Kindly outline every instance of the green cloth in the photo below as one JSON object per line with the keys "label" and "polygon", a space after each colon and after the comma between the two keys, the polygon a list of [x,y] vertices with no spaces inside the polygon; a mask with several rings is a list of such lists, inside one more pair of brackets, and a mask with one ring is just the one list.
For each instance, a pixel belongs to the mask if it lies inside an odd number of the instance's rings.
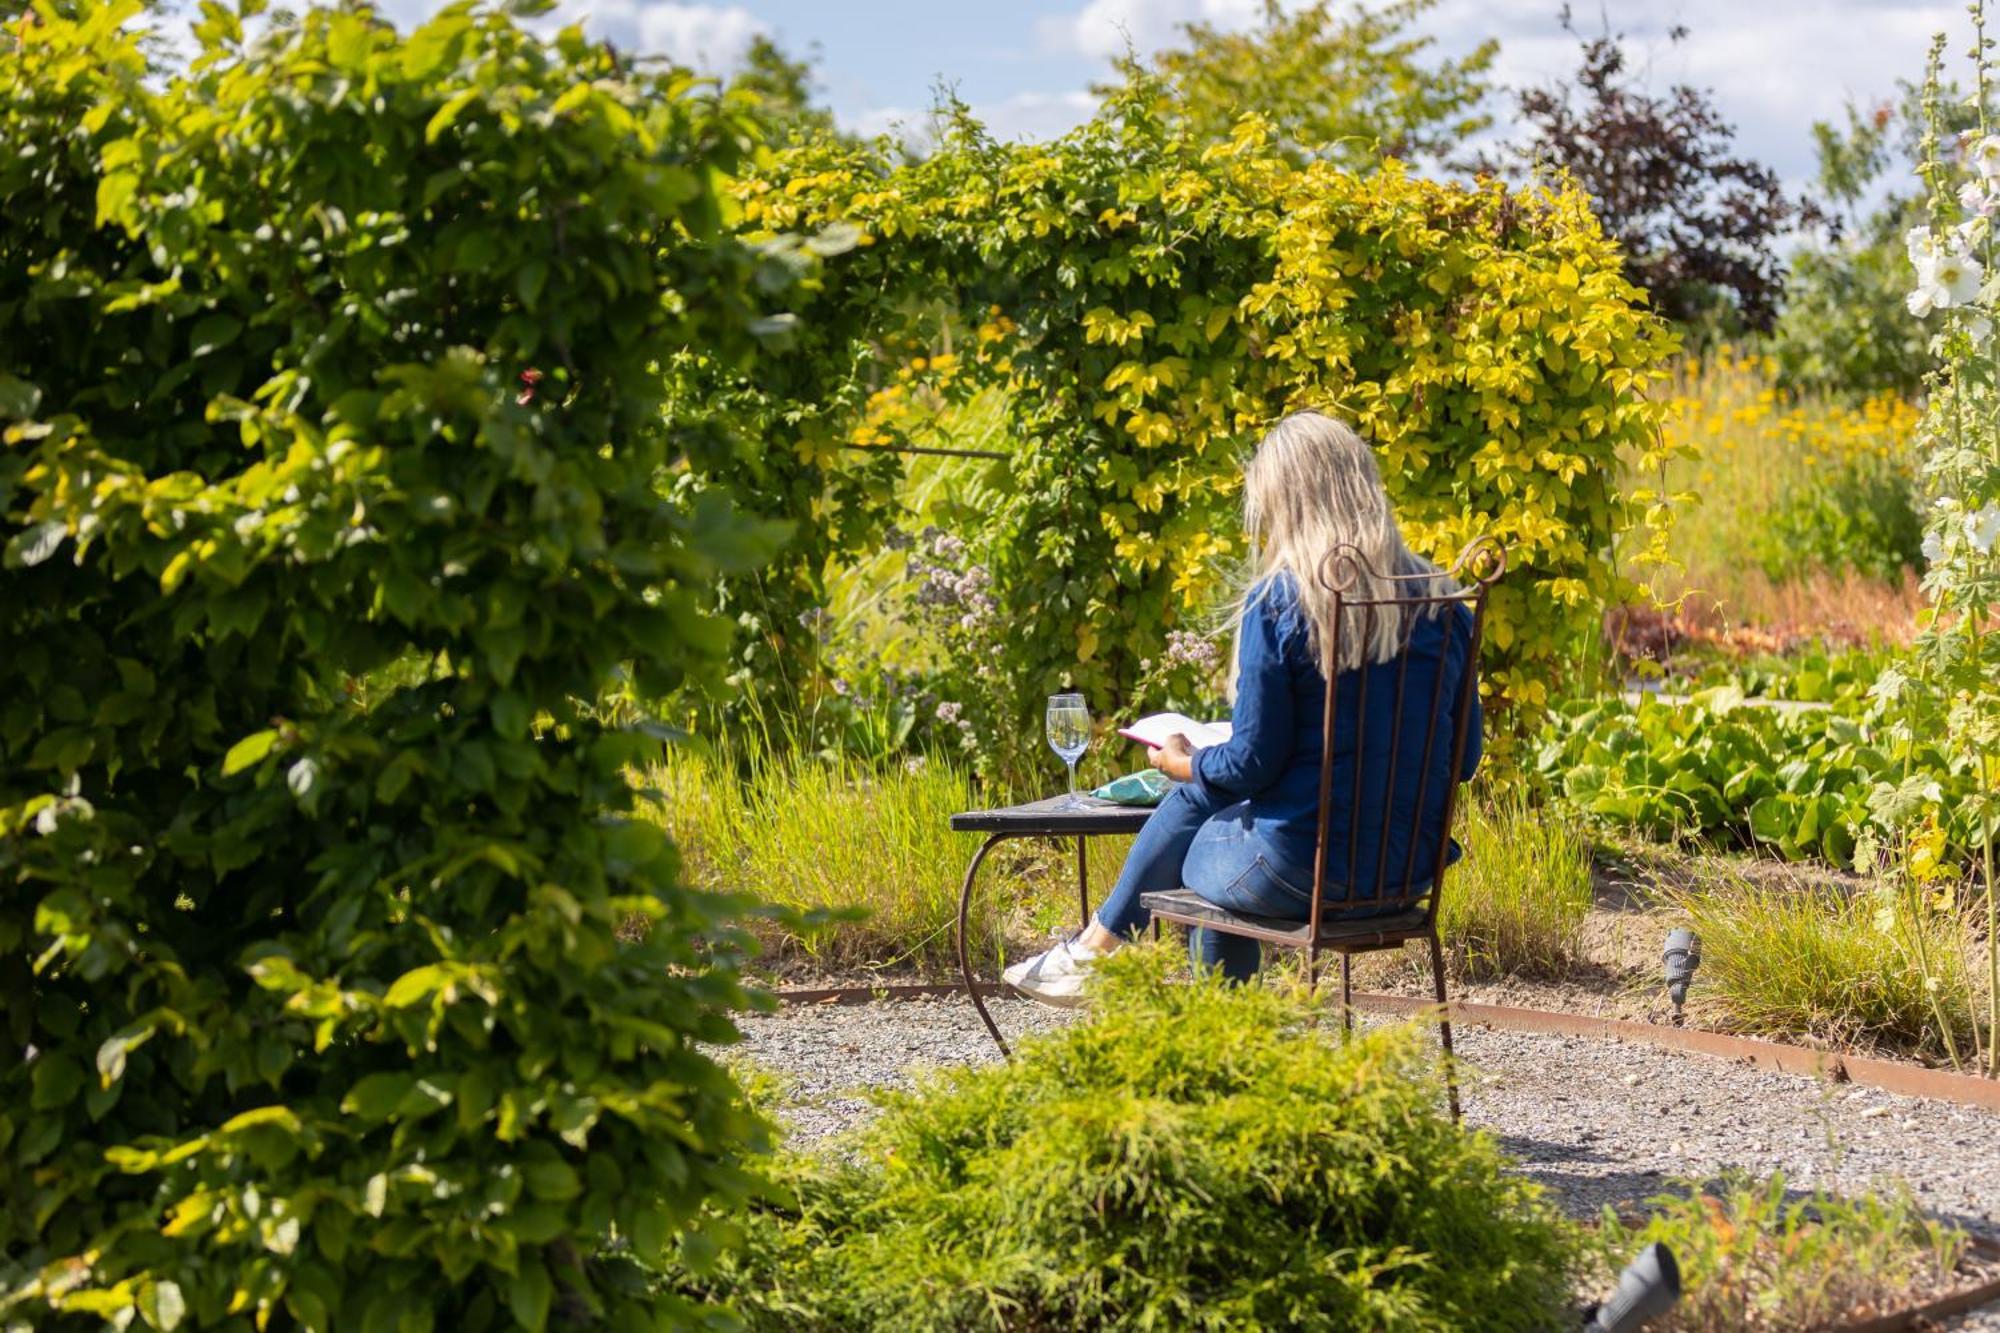
{"label": "green cloth", "polygon": [[1119,778],[1092,791],[1093,796],[1127,806],[1156,806],[1172,788],[1173,783],[1165,774],[1156,769],[1149,768]]}

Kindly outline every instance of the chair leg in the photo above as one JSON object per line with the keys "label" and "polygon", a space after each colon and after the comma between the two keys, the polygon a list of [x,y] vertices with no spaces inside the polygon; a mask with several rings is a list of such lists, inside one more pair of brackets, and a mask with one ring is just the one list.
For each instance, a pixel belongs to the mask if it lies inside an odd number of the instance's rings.
{"label": "chair leg", "polygon": [[1435,995],[1438,1006],[1440,1032],[1450,1112],[1455,1122],[1462,1118],[1456,1077],[1451,1028],[1448,1015],[1443,955],[1439,937],[1434,930],[1429,939]]}
{"label": "chair leg", "polygon": [[1351,954],[1341,953],[1342,1011],[1344,1030],[1351,1035],[1354,1026],[1353,1013],[1351,971]]}

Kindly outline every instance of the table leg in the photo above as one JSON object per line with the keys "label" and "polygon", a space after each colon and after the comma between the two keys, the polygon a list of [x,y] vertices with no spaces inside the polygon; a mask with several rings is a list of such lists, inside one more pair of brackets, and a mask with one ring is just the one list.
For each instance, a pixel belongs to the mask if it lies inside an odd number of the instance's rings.
{"label": "table leg", "polygon": [[1087,876],[1087,838],[1080,836],[1076,838],[1077,848],[1077,873],[1080,907],[1080,925],[1087,930],[1090,923],[1091,915]]}
{"label": "table leg", "polygon": [[979,994],[969,959],[968,920],[971,895],[978,871],[989,852],[1009,835],[1005,833],[996,833],[989,836],[975,855],[966,873],[962,886],[957,915],[956,943],[961,972],[968,995],[980,1018],[1004,1057],[1010,1056],[1009,1048]]}

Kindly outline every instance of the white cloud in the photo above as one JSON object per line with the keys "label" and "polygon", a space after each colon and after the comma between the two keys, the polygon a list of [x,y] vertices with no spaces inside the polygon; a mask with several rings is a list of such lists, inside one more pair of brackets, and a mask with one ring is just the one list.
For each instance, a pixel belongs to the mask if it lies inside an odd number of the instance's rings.
{"label": "white cloud", "polygon": [[1129,46],[1141,54],[1149,54],[1173,43],[1186,23],[1201,22],[1225,29],[1251,26],[1263,13],[1263,0],[1089,0],[1078,14],[1045,17],[1037,21],[1037,33],[1045,50],[1110,59],[1123,55]]}
{"label": "white cloud", "polygon": [[[1024,92],[994,101],[972,103],[972,114],[997,138],[1005,140],[1039,140],[1057,137],[1089,119],[1097,107],[1097,98],[1085,90],[1061,92]],[[913,148],[923,150],[934,141],[931,111],[894,106],[876,107],[846,119],[846,129],[866,137],[889,133]]]}
{"label": "white cloud", "polygon": [[1097,108],[1098,99],[1086,90],[1054,93],[1026,92],[995,102],[974,104],[974,113],[996,137],[1007,139],[1044,139],[1057,137],[1089,119]]}
{"label": "white cloud", "polygon": [[564,23],[581,20],[590,34],[634,54],[663,55],[706,72],[721,73],[738,66],[754,37],[771,32],[770,25],[740,6],[671,3],[660,0],[566,0],[552,17]]}
{"label": "white cloud", "polygon": [[[1587,36],[1608,28],[1625,34],[1632,75],[1657,95],[1680,82],[1713,92],[1716,106],[1737,131],[1736,145],[1744,155],[1770,165],[1795,188],[1810,182],[1816,166],[1808,128],[1815,119],[1843,123],[1843,108],[1850,98],[1865,106],[1894,96],[1897,79],[1920,80],[1930,35],[1941,30],[1952,34],[1952,53],[1967,46],[1968,27],[1962,4],[1914,0],[1773,0],[1747,5],[1738,0],[1611,0],[1603,6],[1576,6],[1576,27]],[[1437,36],[1442,50],[1456,54],[1489,35],[1502,44],[1493,75],[1499,84],[1515,87],[1543,85],[1558,77],[1572,79],[1578,63],[1577,41],[1557,27],[1553,0],[1445,0],[1420,20],[1422,29]],[[1491,105],[1502,134],[1511,129],[1513,103],[1504,93]],[[1667,31],[1678,23],[1690,30],[1686,41],[1669,42]]]}

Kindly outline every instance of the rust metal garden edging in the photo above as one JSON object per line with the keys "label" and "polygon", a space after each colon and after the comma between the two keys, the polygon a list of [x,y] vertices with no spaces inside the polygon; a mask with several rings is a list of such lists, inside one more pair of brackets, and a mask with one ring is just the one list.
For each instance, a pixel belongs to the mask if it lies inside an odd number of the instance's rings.
{"label": "rust metal garden edging", "polygon": [[[1451,1020],[1504,1030],[1631,1041],[1737,1061],[1787,1073],[1813,1076],[1875,1088],[1882,1091],[2000,1112],[2000,1080],[1869,1057],[1715,1032],[1628,1020],[1452,1000],[1448,1008]],[[775,996],[785,1005],[849,1004],[962,996],[966,988],[961,984],[898,984],[781,990]],[[1407,1017],[1434,1007],[1434,1002],[1419,998],[1358,992],[1353,997],[1357,1009]],[[979,983],[982,995],[1008,994],[1008,988],[997,983]]]}

